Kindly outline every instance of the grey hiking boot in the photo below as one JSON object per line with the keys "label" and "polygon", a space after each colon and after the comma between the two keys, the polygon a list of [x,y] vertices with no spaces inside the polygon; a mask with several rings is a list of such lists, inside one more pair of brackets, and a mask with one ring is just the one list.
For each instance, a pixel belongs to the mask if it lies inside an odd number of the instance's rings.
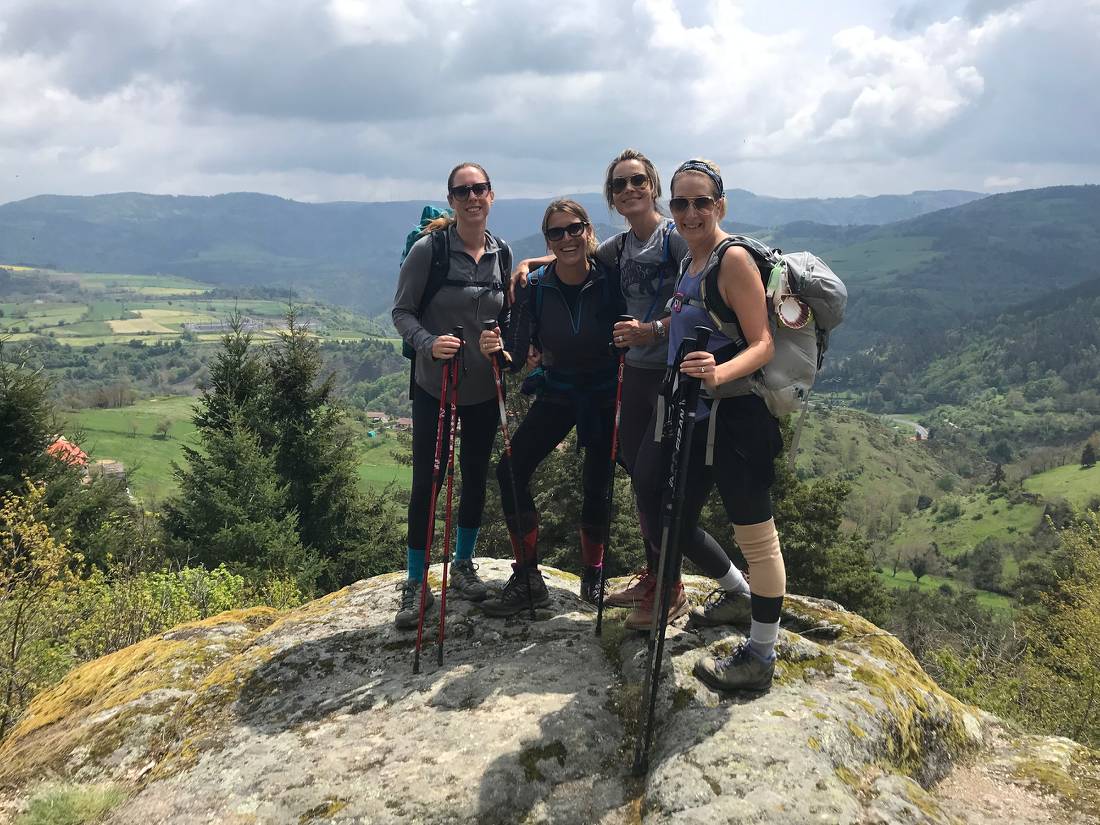
{"label": "grey hiking boot", "polygon": [[743,641],[730,656],[718,659],[706,657],[698,661],[693,670],[695,676],[710,687],[717,690],[765,692],[771,688],[775,667],[775,659],[774,655],[768,660],[763,659],[752,650],[748,641]]}
{"label": "grey hiking boot", "polygon": [[[481,608],[486,615],[494,617],[509,617],[526,611],[533,602],[533,607],[541,607],[549,604],[549,593],[540,571],[536,568],[525,570],[521,568],[516,570],[498,596],[487,599],[481,603]],[[528,591],[529,587],[531,593],[529,602]]]}
{"label": "grey hiking boot", "polygon": [[[400,596],[398,611],[394,621],[396,628],[403,630],[414,629],[418,626],[419,618],[419,603],[421,588],[421,582],[407,579],[396,586]],[[425,600],[425,616],[430,611],[434,604],[434,597],[429,585]]]}
{"label": "grey hiking boot", "polygon": [[486,598],[488,591],[486,586],[477,573],[477,566],[470,560],[457,560],[450,566],[448,587],[452,596],[475,602],[480,602]]}
{"label": "grey hiking boot", "polygon": [[703,606],[691,608],[690,621],[695,626],[739,625],[748,626],[751,621],[751,597],[747,594],[719,589],[712,592]]}

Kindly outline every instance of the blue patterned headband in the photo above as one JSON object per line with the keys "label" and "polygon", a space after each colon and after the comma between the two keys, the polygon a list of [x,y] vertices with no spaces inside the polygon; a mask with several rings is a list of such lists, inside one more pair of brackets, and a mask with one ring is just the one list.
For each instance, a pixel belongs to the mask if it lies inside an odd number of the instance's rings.
{"label": "blue patterned headband", "polygon": [[691,159],[680,165],[674,174],[673,178],[683,172],[691,171],[703,173],[710,178],[717,188],[717,193],[719,198],[723,197],[724,193],[724,186],[721,176],[716,172],[706,163],[697,159]]}

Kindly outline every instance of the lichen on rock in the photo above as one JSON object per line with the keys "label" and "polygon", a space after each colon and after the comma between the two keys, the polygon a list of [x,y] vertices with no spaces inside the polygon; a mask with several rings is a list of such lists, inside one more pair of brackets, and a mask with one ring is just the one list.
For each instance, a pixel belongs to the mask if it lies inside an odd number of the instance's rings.
{"label": "lichen on rock", "polygon": [[[450,599],[443,665],[436,664],[437,611],[428,620],[420,675],[410,667],[415,634],[394,629],[395,575],[367,580],[287,613],[259,609],[226,614],[170,631],[78,669],[37,699],[0,747],[0,778],[12,799],[26,802],[45,779],[71,783],[113,782],[128,793],[107,822],[396,823],[400,822],[655,823],[686,821],[885,823],[1012,822],[961,802],[963,777],[1048,813],[1061,804],[1087,818],[1096,806],[1095,755],[1066,740],[1010,737],[1001,723],[942,692],[894,637],[832,603],[794,597],[787,599],[775,685],[762,697],[716,694],[690,674],[699,657],[727,652],[744,637],[734,628],[669,627],[649,775],[642,781],[630,775],[631,752],[638,725],[645,638],[623,628],[624,610],[606,612],[602,638],[594,636],[594,611],[578,599],[575,578],[544,567],[552,602],[537,621],[487,619],[470,603]],[[510,572],[506,561],[479,560],[486,578],[503,581]],[[688,577],[689,593],[700,598],[708,582]]]}

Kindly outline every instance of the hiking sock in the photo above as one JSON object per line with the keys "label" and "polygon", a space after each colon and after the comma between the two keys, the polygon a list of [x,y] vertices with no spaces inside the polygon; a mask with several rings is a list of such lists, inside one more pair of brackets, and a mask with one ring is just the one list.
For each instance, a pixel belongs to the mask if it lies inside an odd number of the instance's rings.
{"label": "hiking sock", "polygon": [[456,534],[454,561],[464,561],[472,559],[480,528],[476,527],[470,528],[458,526]]}
{"label": "hiking sock", "polygon": [[717,583],[724,591],[749,595],[750,591],[749,585],[738,568],[731,561],[729,569],[726,574],[717,579]]}
{"label": "hiking sock", "polygon": [[773,658],[775,645],[778,637],[779,627],[779,622],[760,622],[753,618],[751,623],[749,645],[755,655],[766,661]]}
{"label": "hiking sock", "polygon": [[419,582],[423,580],[423,571],[425,556],[425,551],[422,549],[416,549],[409,547],[407,549],[407,577],[409,580]]}
{"label": "hiking sock", "polygon": [[761,658],[767,660],[773,656],[775,644],[778,637],[783,598],[764,596],[753,593],[751,597],[751,621],[749,639],[749,644],[755,654]]}

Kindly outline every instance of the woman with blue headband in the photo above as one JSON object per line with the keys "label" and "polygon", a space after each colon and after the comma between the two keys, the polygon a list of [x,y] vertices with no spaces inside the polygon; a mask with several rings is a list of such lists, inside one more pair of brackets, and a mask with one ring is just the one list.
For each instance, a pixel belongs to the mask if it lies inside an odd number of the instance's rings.
{"label": "woman with blue headband", "polygon": [[[706,160],[689,160],[673,174],[669,205],[679,233],[689,245],[672,303],[669,334],[669,365],[673,363],[682,340],[692,336],[695,326],[715,327],[702,300],[702,288],[714,271],[721,299],[735,314],[740,336],[731,337],[715,329],[705,351],[688,352],[678,366],[681,374],[700,379],[704,388],[692,441],[679,540],[682,551],[705,574],[717,580],[720,588],[707,607],[692,610],[692,623],[710,625],[749,622],[749,638],[727,658],[701,660],[694,670],[698,677],[712,687],[725,690],[768,690],[772,681],[781,608],[785,591],[785,571],[772,512],[770,488],[774,479],[773,461],[783,446],[778,424],[762,399],[753,393],[748,379],[772,359],[773,346],[761,273],[748,252],[735,245],[719,253],[719,246],[728,234],[719,226],[726,213],[724,187],[718,166]],[[651,438],[643,441],[632,476],[640,507],[650,523],[658,523],[668,471],[660,445]],[[717,486],[736,541],[747,561],[751,593],[721,546],[698,525],[699,515],[711,489]],[[676,583],[670,603],[670,618],[688,611],[681,582]]]}

